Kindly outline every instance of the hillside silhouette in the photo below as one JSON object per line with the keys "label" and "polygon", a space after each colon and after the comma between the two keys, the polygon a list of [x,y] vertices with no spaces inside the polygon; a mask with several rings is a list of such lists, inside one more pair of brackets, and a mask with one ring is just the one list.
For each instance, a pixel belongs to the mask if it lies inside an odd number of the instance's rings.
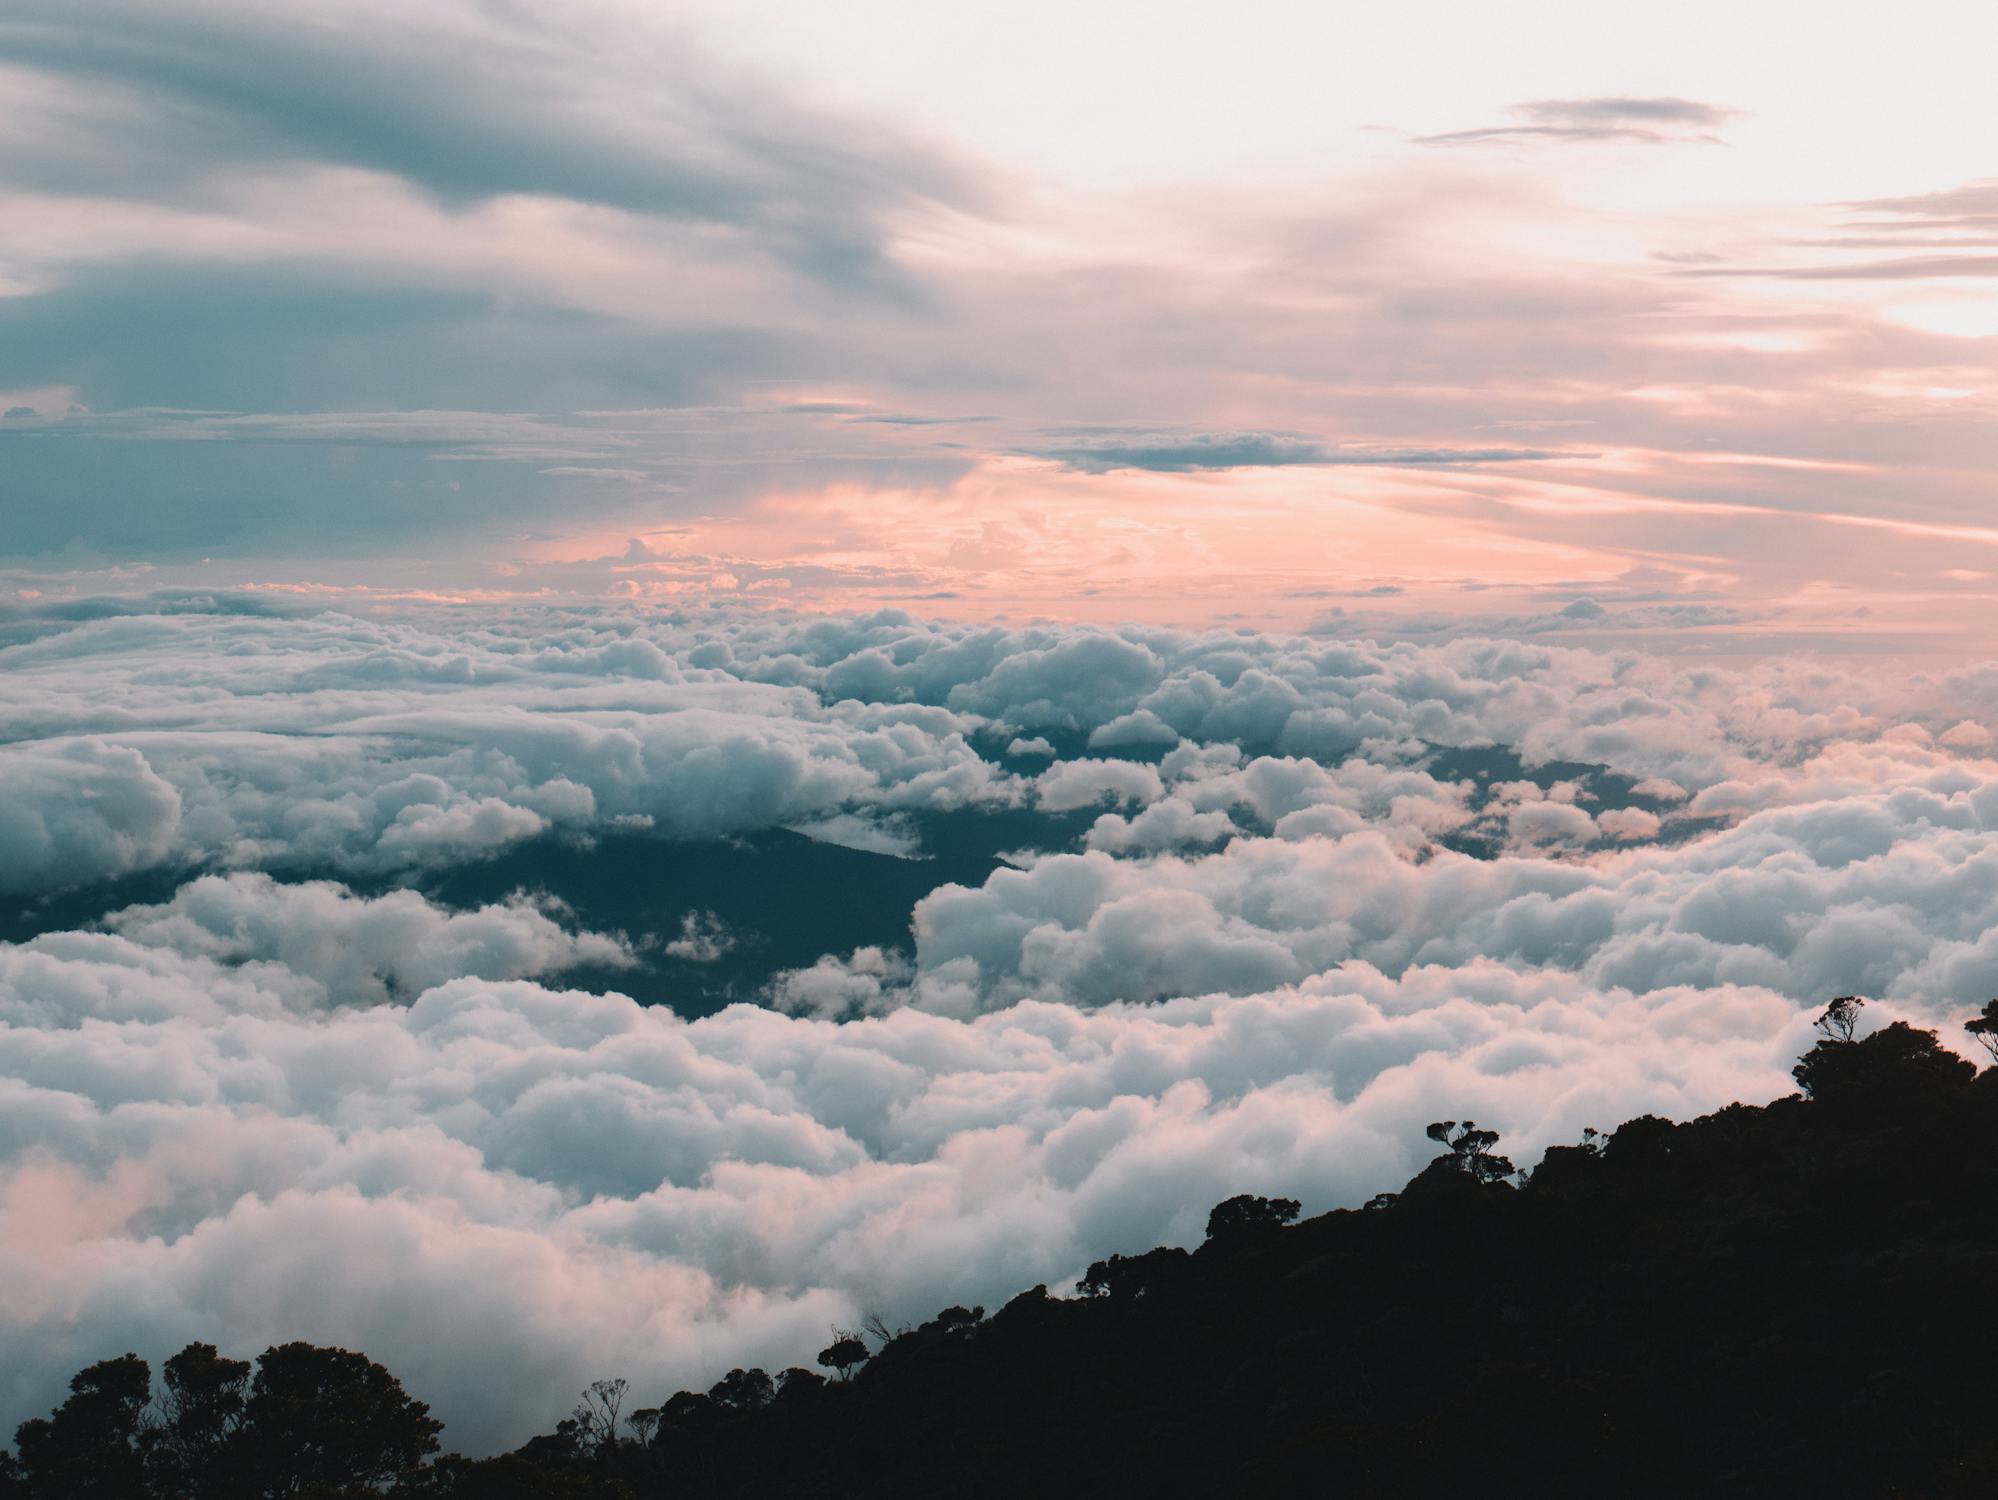
{"label": "hillside silhouette", "polygon": [[[428,1495],[434,1497],[839,1497],[1144,1495],[1992,1497],[1998,1480],[1998,1066],[1979,1071],[1928,1032],[1897,1023],[1860,1037],[1860,1002],[1848,996],[1825,1011],[1821,1040],[1794,1070],[1801,1093],[1758,1107],[1738,1104],[1682,1124],[1646,1115],[1548,1152],[1530,1175],[1515,1172],[1494,1133],[1466,1120],[1431,1125],[1439,1156],[1400,1192],[1298,1223],[1296,1202],[1242,1195],[1214,1207],[1203,1245],[1111,1257],[1091,1267],[1071,1299],[1034,1287],[995,1311],[951,1307],[914,1329],[833,1330],[813,1369],[733,1371],[706,1393],[635,1392],[618,1380],[598,1381],[559,1427],[496,1459],[437,1458],[438,1425],[386,1370],[350,1352],[281,1345],[250,1366],[197,1343],[164,1365],[160,1387],[131,1354],[83,1370],[51,1417],[24,1423],[0,1472],[0,1498]],[[1966,1028],[1998,1060],[1998,1000]]]}

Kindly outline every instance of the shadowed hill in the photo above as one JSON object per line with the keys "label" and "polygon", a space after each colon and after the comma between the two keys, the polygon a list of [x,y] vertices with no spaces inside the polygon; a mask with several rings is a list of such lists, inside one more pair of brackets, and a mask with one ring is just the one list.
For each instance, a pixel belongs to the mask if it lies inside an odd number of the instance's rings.
{"label": "shadowed hill", "polygon": [[[444,1459],[404,1477],[398,1493],[461,1497],[588,1496],[1286,1495],[1319,1491],[1369,1496],[1988,1496],[1998,1491],[1998,1068],[1978,1073],[1927,1033],[1898,1023],[1856,1040],[1856,1001],[1827,1011],[1826,1038],[1795,1069],[1803,1094],[1677,1124],[1649,1116],[1549,1153],[1519,1186],[1492,1133],[1460,1121],[1430,1128],[1444,1152],[1399,1194],[1295,1224],[1296,1203],[1241,1196],[1216,1208],[1203,1246],[1113,1257],[1092,1267],[1071,1300],[1029,1290],[993,1314],[955,1307],[913,1330],[835,1337],[813,1371],[736,1371],[712,1389],[645,1407],[614,1381],[592,1389],[573,1421],[497,1460]],[[1972,1035],[1998,1048],[1998,1001]],[[56,1494],[22,1478],[8,1494]]]}

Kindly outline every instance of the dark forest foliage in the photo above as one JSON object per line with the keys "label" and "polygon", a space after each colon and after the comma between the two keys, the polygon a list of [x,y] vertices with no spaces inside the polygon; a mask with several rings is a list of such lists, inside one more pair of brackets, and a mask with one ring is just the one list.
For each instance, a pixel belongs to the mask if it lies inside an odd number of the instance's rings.
{"label": "dark forest foliage", "polygon": [[[1822,1040],[1794,1071],[1803,1093],[1678,1124],[1648,1116],[1549,1152],[1529,1176],[1496,1153],[1497,1136],[1465,1120],[1430,1127],[1444,1152],[1398,1194],[1295,1224],[1296,1202],[1241,1195],[1214,1208],[1205,1245],[1113,1256],[1090,1267],[1072,1300],[1032,1288],[997,1311],[952,1307],[914,1330],[834,1330],[815,1370],[734,1370],[710,1390],[638,1405],[622,1381],[599,1381],[558,1429],[496,1459],[433,1458],[439,1427],[388,1373],[358,1354],[287,1344],[248,1366],[197,1343],[166,1363],[158,1389],[135,1355],[90,1366],[52,1416],[23,1424],[0,1480],[3,1497],[326,1497],[387,1493],[441,1497],[860,1497],[1025,1495],[1718,1496],[1990,1497],[1998,1488],[1998,1067],[1979,1073],[1929,1033],[1897,1023],[1860,1038],[1856,999],[1829,1008]],[[1998,1056],[1998,1001],[1969,1030]]]}

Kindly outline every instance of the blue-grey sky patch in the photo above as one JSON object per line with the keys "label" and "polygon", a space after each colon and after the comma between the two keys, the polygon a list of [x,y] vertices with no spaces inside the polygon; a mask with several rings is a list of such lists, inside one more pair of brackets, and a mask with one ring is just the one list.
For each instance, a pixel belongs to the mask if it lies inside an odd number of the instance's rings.
{"label": "blue-grey sky patch", "polygon": [[31,295],[0,298],[0,383],[73,385],[82,404],[98,412],[146,406],[245,412],[423,409],[562,410],[687,403],[773,369],[812,369],[815,363],[803,342],[737,326],[654,328],[592,312],[504,297],[485,289],[379,276],[361,277],[334,265],[242,267],[148,261],[93,270]]}
{"label": "blue-grey sky patch", "polygon": [[1585,596],[1542,614],[1511,616],[1426,612],[1394,616],[1353,612],[1337,607],[1330,608],[1308,627],[1309,634],[1361,639],[1439,641],[1493,636],[1519,638],[1559,636],[1606,644],[1683,633],[1724,632],[1754,623],[1765,616],[1730,605],[1700,602],[1664,603],[1614,609]]}
{"label": "blue-grey sky patch", "polygon": [[1132,469],[1160,472],[1189,472],[1300,466],[1415,466],[1502,463],[1549,459],[1564,456],[1548,450],[1489,447],[1338,445],[1294,434],[1270,432],[1135,432],[1079,435],[1072,441],[1054,443],[1034,451],[1035,456],[1053,459],[1085,473]]}
{"label": "blue-grey sky patch", "polygon": [[1406,588],[1398,584],[1382,583],[1366,587],[1347,589],[1319,588],[1298,589],[1286,591],[1286,597],[1300,599],[1331,598],[1384,598],[1405,596],[1408,592]]}

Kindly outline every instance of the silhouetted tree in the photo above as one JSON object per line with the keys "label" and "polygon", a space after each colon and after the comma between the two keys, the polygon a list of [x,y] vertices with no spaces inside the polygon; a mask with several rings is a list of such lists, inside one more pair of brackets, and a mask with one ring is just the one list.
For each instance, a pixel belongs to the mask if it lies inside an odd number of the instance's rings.
{"label": "silhouetted tree", "polygon": [[834,1342],[816,1355],[816,1362],[823,1367],[833,1369],[842,1381],[849,1380],[856,1369],[870,1358],[870,1351],[858,1333],[836,1329]]}
{"label": "silhouetted tree", "polygon": [[1835,998],[1813,1024],[1827,1040],[1850,1043],[1854,1038],[1860,1012],[1865,1002],[1861,997],[1848,995]]}
{"label": "silhouetted tree", "polygon": [[1245,1233],[1278,1228],[1295,1220],[1302,1208],[1297,1200],[1242,1194],[1223,1201],[1210,1211],[1205,1233],[1209,1240],[1229,1240]]}
{"label": "silhouetted tree", "polygon": [[229,1471],[236,1458],[235,1441],[246,1412],[252,1366],[247,1361],[223,1358],[212,1343],[192,1343],[168,1360],[162,1370],[162,1390],[156,1401],[156,1420],[141,1439],[155,1495],[196,1500],[223,1493],[232,1482]]}
{"label": "silhouetted tree", "polygon": [[430,1416],[428,1404],[412,1399],[392,1373],[358,1353],[296,1342],[270,1348],[260,1355],[233,1448],[240,1451],[242,1494],[258,1497],[368,1493],[413,1474],[424,1458],[436,1451],[441,1424]]}
{"label": "silhouetted tree", "polygon": [[1991,1057],[1994,1063],[1998,1063],[1998,998],[1987,1001],[1979,1015],[1965,1024],[1964,1028]]}
{"label": "silhouetted tree", "polygon": [[1465,1173],[1481,1184],[1497,1181],[1515,1174],[1516,1169],[1510,1159],[1490,1151],[1500,1138],[1496,1131],[1477,1128],[1474,1121],[1467,1120],[1462,1122],[1444,1121],[1430,1124],[1425,1131],[1429,1138],[1449,1148],[1448,1153],[1432,1161],[1431,1168]]}
{"label": "silhouetted tree", "polygon": [[795,1402],[823,1389],[826,1384],[825,1378],[814,1371],[799,1367],[789,1367],[779,1373],[776,1379],[777,1397],[779,1401]]}
{"label": "silhouetted tree", "polygon": [[1679,1127],[1672,1121],[1655,1115],[1645,1114],[1624,1122],[1601,1143],[1601,1154],[1618,1168],[1627,1171],[1653,1168],[1666,1161],[1672,1152],[1672,1137]]}
{"label": "silhouetted tree", "polygon": [[660,1442],[698,1438],[714,1426],[717,1415],[716,1405],[712,1397],[703,1393],[682,1391],[669,1398],[661,1407],[657,1435]]}
{"label": "silhouetted tree", "polygon": [[143,1493],[144,1475],[137,1443],[143,1431],[150,1394],[150,1367],[134,1353],[96,1363],[79,1372],[70,1382],[70,1396],[45,1419],[29,1419],[16,1429],[18,1488],[34,1500],[123,1500]]}
{"label": "silhouetted tree", "polygon": [[863,1336],[873,1338],[882,1349],[909,1330],[906,1324],[900,1328],[892,1328],[879,1312],[869,1312],[863,1320],[861,1331]]}
{"label": "silhouetted tree", "polygon": [[621,1411],[628,1391],[628,1382],[622,1378],[597,1380],[584,1390],[571,1414],[577,1428],[579,1444],[585,1452],[600,1454],[616,1446]]}
{"label": "silhouetted tree", "polygon": [[[1169,1280],[1188,1260],[1187,1252],[1177,1247],[1160,1247],[1136,1256],[1114,1255],[1093,1263],[1077,1285],[1081,1295],[1092,1297],[1132,1298],[1144,1296]],[[1210,1218],[1210,1237],[1214,1231]]]}
{"label": "silhouetted tree", "polygon": [[739,1411],[755,1411],[770,1404],[774,1397],[775,1387],[771,1377],[761,1369],[738,1369],[731,1371],[710,1389],[709,1396],[721,1407]]}
{"label": "silhouetted tree", "polygon": [[1974,1075],[1974,1066],[1942,1047],[1936,1034],[1897,1021],[1861,1040],[1822,1040],[1792,1070],[1793,1076],[1811,1099],[1882,1103],[1892,1100],[1907,1101],[1944,1091]]}
{"label": "silhouetted tree", "polygon": [[535,1436],[519,1451],[523,1454],[544,1462],[566,1462],[583,1456],[583,1446],[579,1424],[572,1417],[559,1420],[553,1433]]}

